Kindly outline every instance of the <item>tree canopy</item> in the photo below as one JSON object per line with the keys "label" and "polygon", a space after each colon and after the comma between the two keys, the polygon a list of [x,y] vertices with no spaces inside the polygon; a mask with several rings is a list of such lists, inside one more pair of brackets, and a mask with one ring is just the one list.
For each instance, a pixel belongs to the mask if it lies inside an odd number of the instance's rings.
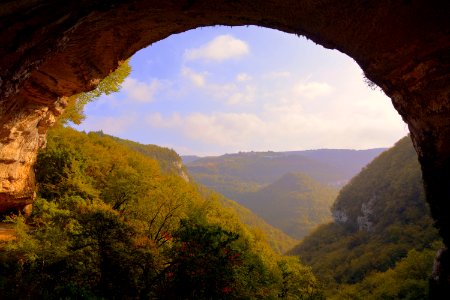
{"label": "tree canopy", "polygon": [[98,82],[93,82],[93,84],[97,84],[95,88],[91,91],[74,95],[66,98],[67,105],[63,114],[59,117],[58,122],[60,124],[66,124],[70,122],[75,124],[79,124],[86,118],[83,110],[86,104],[93,101],[102,95],[108,95],[119,91],[123,82],[129,75],[131,71],[131,67],[129,64],[129,60],[120,62],[118,68],[107,76],[102,80]]}
{"label": "tree canopy", "polygon": [[17,239],[0,244],[0,292],[3,299],[52,299],[69,298],[92,299],[170,298],[197,299],[268,299],[280,296],[286,299],[321,299],[321,291],[311,270],[297,260],[282,256],[273,251],[262,234],[242,224],[233,209],[223,207],[217,197],[202,195],[196,186],[176,174],[162,172],[159,162],[106,135],[80,133],[70,128],[58,127],[50,132],[47,148],[39,153],[36,169],[39,191],[31,217],[9,216],[5,220],[16,224]]}

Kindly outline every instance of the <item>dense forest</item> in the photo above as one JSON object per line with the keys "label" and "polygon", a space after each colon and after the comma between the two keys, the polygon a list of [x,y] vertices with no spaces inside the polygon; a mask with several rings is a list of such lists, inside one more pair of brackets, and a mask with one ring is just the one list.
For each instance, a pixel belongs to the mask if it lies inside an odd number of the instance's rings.
{"label": "dense forest", "polygon": [[304,263],[311,265],[315,274],[325,285],[328,298],[333,299],[423,299],[427,297],[428,280],[434,256],[441,243],[437,232],[434,227],[424,195],[420,169],[416,154],[409,137],[405,137],[392,148],[380,155],[342,189],[332,208],[334,222],[322,225],[299,244],[291,253],[299,255]]}
{"label": "dense forest", "polygon": [[[239,220],[255,231],[260,231],[266,237],[268,242],[272,249],[281,254],[285,253],[296,245],[299,241],[285,233],[276,227],[272,226],[252,211],[234,201],[229,199],[218,193],[202,185],[192,182],[197,188],[202,197],[209,198],[216,198],[222,206],[232,209],[239,218]],[[169,174],[173,174],[178,175],[187,181],[191,181],[180,156],[173,150],[168,148],[155,145],[144,145],[133,141],[121,139],[110,135],[107,135],[102,132],[95,132],[95,134],[113,139],[118,142],[150,158],[157,160],[162,172]],[[332,203],[328,203],[325,207],[328,208]],[[275,201],[271,203],[277,203]]]}
{"label": "dense forest", "polygon": [[[47,149],[40,151],[36,167],[38,193],[31,216],[7,215],[4,221],[15,225],[16,239],[0,244],[0,293],[3,299],[132,299],[136,298],[177,299],[321,299],[322,295],[317,281],[309,268],[300,263],[298,258],[278,255],[268,244],[262,230],[253,230],[240,221],[234,209],[224,207],[216,196],[200,191],[198,187],[168,169],[163,172],[158,160],[150,158],[131,144],[97,133],[81,133],[69,128],[57,127],[49,133]],[[168,152],[161,148],[161,156]]]}
{"label": "dense forest", "polygon": [[[39,153],[36,169],[38,193],[31,216],[5,215],[3,221],[15,228],[16,239],[0,241],[0,292],[3,299],[149,299],[421,299],[427,298],[429,275],[434,256],[441,243],[427,210],[417,158],[409,138],[404,138],[393,147],[376,158],[343,188],[332,206],[333,222],[322,225],[289,252],[290,256],[281,255],[298,242],[265,222],[248,209],[207,188],[198,185],[187,178],[179,156],[172,150],[152,145],[144,145],[106,135],[100,132],[84,133],[59,126],[50,132],[47,147]],[[299,195],[289,193],[294,190],[310,193],[317,189],[323,192],[323,185],[305,174],[289,173],[273,183],[259,188],[260,194],[254,200],[271,207],[274,214],[295,209],[275,197],[287,192],[285,199],[297,199]],[[318,203],[303,202],[303,214],[320,214],[312,208],[331,204],[328,196]]]}

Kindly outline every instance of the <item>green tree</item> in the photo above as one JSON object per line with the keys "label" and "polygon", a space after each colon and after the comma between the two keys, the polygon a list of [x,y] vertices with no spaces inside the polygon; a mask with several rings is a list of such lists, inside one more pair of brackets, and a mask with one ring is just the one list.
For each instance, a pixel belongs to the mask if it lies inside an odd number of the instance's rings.
{"label": "green tree", "polygon": [[229,297],[233,292],[235,283],[234,270],[242,262],[241,257],[241,252],[235,247],[234,243],[240,236],[236,233],[226,231],[218,226],[198,223],[198,220],[189,219],[185,219],[181,221],[180,229],[174,234],[174,245],[171,251],[172,260],[166,273],[166,277],[168,282],[167,296],[177,299],[221,299]]}
{"label": "green tree", "polygon": [[[63,126],[51,130],[47,148],[40,152],[36,166],[39,190],[32,214],[27,220],[20,216],[9,218],[16,224],[17,238],[5,244],[0,244],[0,293],[4,299],[120,299],[196,298],[228,298],[267,299],[276,298],[282,287],[282,275],[277,263],[282,258],[271,249],[262,234],[243,225],[232,208],[224,208],[216,197],[201,195],[196,186],[177,175],[161,172],[158,162],[112,137],[95,133],[85,134]],[[315,278],[309,272],[296,272],[298,266],[288,264],[289,292],[293,291],[294,281],[304,288],[313,287]],[[162,149],[163,159],[168,163],[167,150]],[[158,148],[152,147],[152,152],[158,153]]]}
{"label": "green tree", "polygon": [[67,105],[63,114],[59,119],[59,124],[63,125],[69,122],[76,124],[80,124],[85,118],[83,111],[84,107],[87,103],[91,102],[103,94],[108,95],[119,91],[123,82],[129,75],[131,71],[131,68],[129,64],[129,60],[120,63],[117,69],[102,80],[98,82],[96,88],[91,91],[78,94],[71,96],[66,99]]}

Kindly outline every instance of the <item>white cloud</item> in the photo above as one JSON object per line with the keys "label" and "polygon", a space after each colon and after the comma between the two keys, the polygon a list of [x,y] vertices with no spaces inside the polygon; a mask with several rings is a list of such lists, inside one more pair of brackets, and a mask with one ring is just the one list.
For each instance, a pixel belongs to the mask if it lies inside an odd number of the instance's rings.
{"label": "white cloud", "polygon": [[227,104],[233,105],[240,104],[251,103],[255,101],[256,94],[257,90],[255,86],[250,85],[246,85],[246,86],[230,96],[227,101]]}
{"label": "white cloud", "polygon": [[182,70],[182,75],[186,78],[197,87],[204,87],[205,85],[205,75],[198,73],[189,68],[185,67],[183,67]]}
{"label": "white cloud", "polygon": [[262,77],[265,79],[274,79],[283,78],[287,78],[292,76],[291,72],[287,71],[273,71],[275,72],[271,72],[263,74]]}
{"label": "white cloud", "polygon": [[[217,112],[206,113],[194,112],[164,116],[156,113],[148,117],[147,121],[150,126],[167,129],[171,131],[181,133],[187,140],[204,145],[199,151],[213,145],[225,151],[234,152],[240,150],[287,150],[319,148],[355,148],[359,149],[392,145],[400,136],[408,132],[387,97],[378,91],[368,91],[358,74],[354,74],[354,70],[343,70],[338,78],[303,82],[288,80],[263,84],[259,81],[252,85],[229,84],[224,86],[206,85],[204,89],[212,93],[214,88],[222,93],[220,97],[228,104],[247,104],[244,111],[233,105],[234,112]],[[325,82],[332,82],[335,88]],[[319,97],[316,101],[307,101]]]}
{"label": "white cloud", "polygon": [[[244,85],[240,85],[233,83],[218,84],[216,83],[209,83],[205,80],[206,75],[197,72],[187,67],[183,67],[181,73],[186,78],[195,86],[201,89],[204,94],[208,96],[209,99],[214,99],[217,101],[223,101],[228,104],[233,105],[253,102],[255,99],[256,87],[248,84]],[[237,76],[236,80],[240,81],[239,83],[250,80],[250,76],[243,73]]]}
{"label": "white cloud", "polygon": [[[192,153],[205,153],[209,151],[232,152],[242,150],[288,150],[327,147],[364,148],[390,145],[408,131],[387,97],[381,93],[370,91],[363,82],[360,69],[350,58],[343,58],[348,62],[318,57],[319,49],[310,52],[294,47],[282,47],[288,51],[281,55],[265,56],[256,51],[263,49],[251,36],[243,41],[229,35],[220,35],[196,49],[190,49],[184,52],[184,58],[181,65],[172,65],[163,76],[174,76],[166,80],[127,79],[124,85],[125,95],[118,93],[89,104],[88,107],[98,107],[102,116],[108,107],[121,115],[135,109],[136,105],[122,106],[124,97],[140,102],[149,102],[157,97],[160,102],[142,106],[134,116],[137,124],[132,124],[132,118],[101,118],[95,122],[89,119],[85,122],[94,130],[103,129],[108,133],[122,132],[130,127],[137,128],[139,120],[145,120],[148,125],[142,135],[147,135],[154,143],[177,144],[177,150],[182,143]],[[245,64],[222,65],[218,64],[203,64],[203,62],[219,62],[245,57]],[[140,65],[157,66],[160,59],[157,55],[152,63],[147,60]],[[343,56],[335,51],[327,55]],[[252,50],[245,41],[251,41]],[[183,51],[187,47],[180,46],[178,50]],[[174,114],[171,108],[180,111]],[[151,128],[162,128],[160,132]],[[159,110],[160,114],[150,114]],[[178,63],[174,60],[166,63]]]}
{"label": "white cloud", "polygon": [[198,48],[186,50],[184,56],[186,60],[195,60],[216,61],[221,62],[229,59],[238,58],[250,53],[249,47],[247,43],[234,37],[230,35],[221,35],[218,36],[208,43]]}
{"label": "white cloud", "polygon": [[154,95],[161,85],[159,81],[155,79],[149,83],[143,82],[131,77],[126,78],[122,85],[122,89],[126,94],[127,99],[132,101],[144,103],[148,103],[154,101]]}
{"label": "white cloud", "polygon": [[243,82],[250,81],[252,78],[249,74],[245,73],[241,73],[236,76],[236,81],[241,82]]}
{"label": "white cloud", "polygon": [[332,90],[331,86],[329,84],[322,82],[300,82],[293,86],[293,90],[294,94],[300,97],[304,97],[309,99],[313,99],[320,96],[329,95]]}
{"label": "white cloud", "polygon": [[213,144],[226,147],[231,145],[237,147],[246,143],[255,132],[263,128],[263,121],[257,116],[253,114],[241,113],[216,113],[212,114],[194,113],[184,116],[175,113],[168,117],[164,117],[157,113],[149,115],[146,122],[151,126],[162,128],[171,128],[181,132],[188,138],[208,144]]}

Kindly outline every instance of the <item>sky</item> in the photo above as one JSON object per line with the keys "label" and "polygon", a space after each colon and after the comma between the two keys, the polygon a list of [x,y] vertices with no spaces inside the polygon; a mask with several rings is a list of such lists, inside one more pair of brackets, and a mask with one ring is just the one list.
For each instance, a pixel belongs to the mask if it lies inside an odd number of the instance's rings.
{"label": "sky", "polygon": [[131,59],[132,72],[122,85],[120,92],[99,98],[85,107],[87,118],[77,129],[87,131],[98,131],[147,144],[154,144],[171,148],[183,155],[217,155],[242,151],[284,151],[329,148],[362,149],[391,146],[408,133],[407,126],[393,107],[389,98],[379,89],[372,90],[364,81],[363,72],[353,59],[335,50],[328,50],[302,37],[274,30],[252,26],[240,27],[217,26],[197,29],[171,36],[137,52]]}

